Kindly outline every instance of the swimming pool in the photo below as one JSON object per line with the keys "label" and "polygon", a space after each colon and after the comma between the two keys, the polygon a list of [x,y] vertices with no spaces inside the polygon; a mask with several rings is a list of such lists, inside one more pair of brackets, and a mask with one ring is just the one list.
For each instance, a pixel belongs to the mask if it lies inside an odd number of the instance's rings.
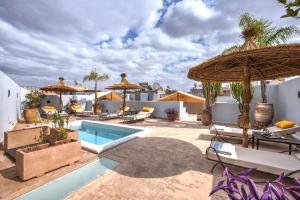
{"label": "swimming pool", "polygon": [[81,142],[83,148],[98,153],[109,148],[137,137],[140,137],[148,133],[149,133],[150,129],[143,128],[139,127],[135,127],[123,125],[119,125],[95,121],[83,120],[76,121],[70,122],[69,127],[70,129],[78,131],[78,138]]}

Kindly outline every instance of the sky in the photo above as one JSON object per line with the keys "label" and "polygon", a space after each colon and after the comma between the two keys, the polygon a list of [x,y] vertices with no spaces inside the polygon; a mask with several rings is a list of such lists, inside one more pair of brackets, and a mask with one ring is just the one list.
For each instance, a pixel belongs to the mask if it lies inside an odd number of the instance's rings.
{"label": "sky", "polygon": [[[187,79],[188,69],[220,53],[226,48],[243,42],[240,36],[241,31],[238,26],[239,17],[241,13],[248,12],[256,17],[263,17],[269,19],[275,26],[296,25],[300,28],[300,21],[292,18],[281,19],[280,16],[284,14],[284,8],[274,0],[125,0],[50,0],[1,0],[0,5],[0,69],[22,86],[41,86],[56,83],[59,76],[63,76],[67,84],[73,84],[75,80],[81,84],[84,75],[95,69],[100,73],[107,73],[111,79],[99,84],[101,88],[120,81],[119,73],[126,72],[130,82],[136,83],[140,82],[159,83],[164,87],[169,86],[173,89],[187,90],[193,87],[194,81]],[[296,36],[288,42],[291,43],[300,42],[300,37]],[[93,83],[84,83],[91,88]]]}

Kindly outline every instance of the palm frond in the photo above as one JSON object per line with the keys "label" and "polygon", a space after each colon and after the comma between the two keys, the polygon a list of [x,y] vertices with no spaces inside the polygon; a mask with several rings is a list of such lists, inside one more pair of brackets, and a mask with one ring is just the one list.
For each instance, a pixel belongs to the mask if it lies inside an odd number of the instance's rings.
{"label": "palm frond", "polygon": [[90,79],[90,75],[86,75],[85,77],[84,75],[83,82],[91,80]]}
{"label": "palm frond", "polygon": [[103,75],[98,75],[97,80],[104,81],[109,79],[109,78],[108,74],[101,74]]}
{"label": "palm frond", "polygon": [[299,34],[299,29],[295,26],[291,25],[291,26],[276,28],[274,28],[273,33],[272,31],[268,38],[266,42],[266,44],[270,46],[272,45],[276,45],[281,43],[285,43],[288,39],[292,37],[296,34]]}

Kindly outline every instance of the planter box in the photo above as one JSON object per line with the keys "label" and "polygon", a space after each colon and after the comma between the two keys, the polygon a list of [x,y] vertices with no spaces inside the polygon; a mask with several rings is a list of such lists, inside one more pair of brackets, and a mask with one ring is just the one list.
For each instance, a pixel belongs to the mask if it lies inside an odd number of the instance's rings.
{"label": "planter box", "polygon": [[75,131],[68,129],[67,135],[67,139],[71,139],[76,140],[78,139],[78,133],[79,132]]}
{"label": "planter box", "polygon": [[39,150],[29,151],[24,148],[16,151],[16,161],[17,175],[23,180],[27,180],[31,178],[41,176],[47,172],[61,167],[66,165],[70,165],[79,160],[81,156],[81,146],[80,141],[74,140],[63,140],[55,143],[55,145],[51,146],[48,144],[41,144],[36,146]]}

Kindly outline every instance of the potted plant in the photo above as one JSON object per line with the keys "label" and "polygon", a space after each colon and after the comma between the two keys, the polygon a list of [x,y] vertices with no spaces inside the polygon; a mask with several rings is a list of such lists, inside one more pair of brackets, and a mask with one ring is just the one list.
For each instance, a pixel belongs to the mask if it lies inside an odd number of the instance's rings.
{"label": "potted plant", "polygon": [[221,83],[217,83],[203,82],[202,84],[202,88],[203,96],[206,98],[205,103],[205,109],[203,109],[201,119],[203,125],[207,126],[211,124],[212,122],[212,112],[211,108],[213,104],[215,104],[216,101],[218,96],[221,95]]}
{"label": "potted plant", "polygon": [[[242,118],[243,108],[243,95],[244,87],[243,83],[240,82],[230,83],[230,88],[232,96],[238,104],[238,108],[240,113],[238,116],[237,126],[241,127],[240,124]],[[251,86],[251,101],[254,94],[255,90],[253,86]]]}
{"label": "potted plant", "polygon": [[57,132],[57,134],[61,136],[61,139],[73,139],[77,140],[78,138],[78,132],[70,129],[68,129],[69,120],[69,116],[64,117],[64,118],[59,115],[59,113],[56,113],[52,115],[50,119],[51,119],[53,126],[51,130]]}
{"label": "potted plant", "polygon": [[65,122],[58,115],[52,118],[53,123],[55,128],[43,127],[37,139],[38,144],[27,145],[26,147],[18,149],[16,152],[16,159],[17,175],[23,180],[27,180],[34,177],[38,177],[49,171],[59,168],[66,165],[69,165],[79,160],[81,155],[81,146],[80,141],[76,140],[69,136],[70,130],[64,127]]}
{"label": "potted plant", "polygon": [[167,117],[170,121],[174,121],[177,120],[178,116],[178,111],[176,109],[172,108],[169,108],[165,110],[166,115],[167,113]]}
{"label": "potted plant", "polygon": [[42,99],[43,99],[45,95],[42,92],[38,91],[31,91],[30,93],[26,94],[25,99],[26,97],[26,106],[24,110],[24,119],[26,123],[28,123],[33,122],[38,120],[38,116],[39,111],[38,108],[40,107],[40,103]]}

